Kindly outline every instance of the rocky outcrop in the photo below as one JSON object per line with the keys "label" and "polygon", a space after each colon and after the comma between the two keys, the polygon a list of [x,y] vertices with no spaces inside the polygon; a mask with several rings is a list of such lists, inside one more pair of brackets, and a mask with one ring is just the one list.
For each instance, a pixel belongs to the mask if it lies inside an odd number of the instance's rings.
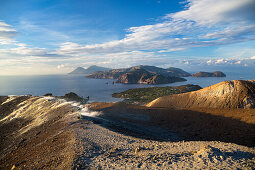
{"label": "rocky outcrop", "polygon": [[47,93],[42,96],[53,96],[53,94],[51,93]]}
{"label": "rocky outcrop", "polygon": [[88,78],[105,79],[117,79],[115,83],[134,84],[166,84],[175,82],[186,81],[186,79],[178,77],[181,75],[184,75],[184,70],[182,73],[181,69],[177,71],[173,69],[169,69],[169,70],[153,66],[148,66],[140,65],[142,66],[137,66],[124,69],[115,69],[107,71],[102,72],[98,72],[87,76]]}
{"label": "rocky outcrop", "polygon": [[75,101],[83,103],[87,103],[88,99],[84,99],[84,98],[79,96],[75,93],[73,92],[69,92],[71,93],[68,93],[61,97],[62,98],[63,98],[68,101]]}
{"label": "rocky outcrop", "polygon": [[118,77],[116,83],[131,84],[166,84],[181,81],[186,81],[185,79],[178,77],[174,77],[166,76],[158,74],[154,74],[147,71],[143,69],[138,69],[127,73],[125,73]]}
{"label": "rocky outcrop", "polygon": [[161,75],[157,75],[159,74],[155,75],[147,79],[142,82],[144,84],[167,84],[177,82],[186,81],[186,79],[178,77],[168,77]]}
{"label": "rocky outcrop", "polygon": [[179,108],[232,108],[230,109],[237,108],[255,108],[255,80],[246,81],[244,80],[235,80],[231,81],[225,81],[205,88],[197,91],[181,94],[167,96],[161,97],[147,104],[148,107],[156,107]]}
{"label": "rocky outcrop", "polygon": [[195,74],[192,74],[193,77],[226,77],[226,76],[223,72],[219,71],[215,71],[215,72],[210,73],[212,72],[199,72]]}

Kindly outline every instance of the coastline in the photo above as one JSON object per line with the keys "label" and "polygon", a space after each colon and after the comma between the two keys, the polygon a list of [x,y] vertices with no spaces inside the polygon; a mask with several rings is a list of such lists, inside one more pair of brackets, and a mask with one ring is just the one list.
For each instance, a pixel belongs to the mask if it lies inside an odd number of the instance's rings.
{"label": "coastline", "polygon": [[[19,95],[30,94],[34,96],[41,96],[47,93],[52,93],[56,96],[60,96],[71,91],[85,97],[90,95],[90,101],[95,102],[115,102],[120,100],[112,97],[112,93],[118,93],[129,89],[138,88],[154,87],[177,86],[189,84],[199,85],[203,88],[226,80],[233,80],[238,79],[242,76],[246,80],[254,78],[254,75],[241,75],[236,74],[232,75],[230,73],[224,78],[219,77],[213,78],[205,78],[189,77],[185,78],[189,81],[161,85],[125,84],[111,84],[112,80],[102,79],[88,79],[83,76],[79,75],[65,75],[35,76],[24,76],[0,77],[0,81],[5,82],[0,84],[0,95]],[[110,83],[107,85],[106,83]],[[45,83],[50,82],[52,83]]]}

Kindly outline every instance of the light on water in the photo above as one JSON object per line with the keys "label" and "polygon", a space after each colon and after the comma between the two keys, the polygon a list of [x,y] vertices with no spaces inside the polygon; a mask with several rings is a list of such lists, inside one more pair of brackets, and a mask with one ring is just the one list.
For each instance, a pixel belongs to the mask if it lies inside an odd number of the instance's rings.
{"label": "light on water", "polygon": [[156,85],[132,84],[112,84],[113,80],[109,79],[89,79],[82,75],[56,75],[34,76],[0,76],[0,95],[26,95],[28,94],[41,96],[47,93],[51,93],[56,96],[62,96],[67,93],[73,92],[85,98],[89,96],[90,99],[89,102],[114,102],[119,101],[122,99],[113,98],[111,93],[116,93],[127,90],[133,88],[155,87],[156,86],[162,87],[163,86],[176,86],[188,84],[200,85],[202,87],[206,87],[223,81],[230,80],[235,80],[242,79],[246,80],[251,79],[255,79],[254,75],[252,74],[227,74],[227,77],[208,77],[204,78],[190,77],[184,77],[188,80],[184,82],[178,82],[170,84]]}

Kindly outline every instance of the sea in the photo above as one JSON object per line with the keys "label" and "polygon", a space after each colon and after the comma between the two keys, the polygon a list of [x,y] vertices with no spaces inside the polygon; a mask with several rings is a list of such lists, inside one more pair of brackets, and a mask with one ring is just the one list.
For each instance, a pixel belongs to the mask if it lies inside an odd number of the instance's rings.
{"label": "sea", "polygon": [[226,77],[203,77],[199,78],[193,77],[184,77],[188,80],[184,82],[178,82],[169,84],[157,85],[131,84],[123,84],[113,83],[114,80],[110,79],[90,79],[85,77],[85,75],[72,75],[68,74],[58,75],[47,75],[25,76],[0,76],[0,96],[9,95],[28,95],[39,96],[43,95],[47,93],[51,93],[55,96],[62,96],[67,93],[72,92],[76,93],[80,96],[85,97],[89,96],[89,102],[115,102],[123,100],[121,99],[111,97],[113,93],[121,92],[129,89],[136,88],[153,87],[172,86],[176,86],[190,84],[198,85],[204,88],[205,87],[224,81],[229,80],[248,80],[255,79],[255,73],[252,72],[248,74],[236,73],[232,74],[228,72]]}

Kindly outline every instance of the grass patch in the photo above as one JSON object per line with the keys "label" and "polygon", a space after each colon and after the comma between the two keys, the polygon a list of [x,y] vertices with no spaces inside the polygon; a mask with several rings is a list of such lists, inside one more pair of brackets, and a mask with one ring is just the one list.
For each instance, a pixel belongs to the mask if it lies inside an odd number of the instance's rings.
{"label": "grass patch", "polygon": [[123,98],[124,100],[123,102],[130,104],[136,104],[140,105],[145,104],[154,100],[160,97],[175,94],[177,94],[189,92],[201,89],[201,87],[197,85],[188,84],[188,85],[177,86],[175,87],[170,86],[164,87],[154,87],[142,88],[138,88],[130,89],[126,91],[118,93],[113,93],[112,96],[116,98]]}

